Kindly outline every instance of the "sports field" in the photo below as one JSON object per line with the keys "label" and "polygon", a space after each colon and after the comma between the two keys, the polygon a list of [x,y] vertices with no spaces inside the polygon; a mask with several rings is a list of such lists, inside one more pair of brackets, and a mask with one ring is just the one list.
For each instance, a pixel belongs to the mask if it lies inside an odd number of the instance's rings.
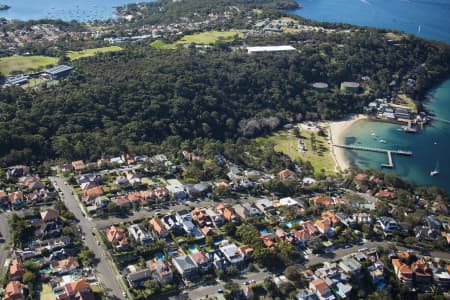
{"label": "sports field", "polygon": [[235,30],[230,30],[228,31],[212,31],[197,33],[190,35],[183,36],[180,40],[172,44],[168,44],[160,40],[153,41],[151,44],[152,47],[160,49],[176,49],[178,45],[190,44],[207,45],[212,45],[220,41],[227,42],[234,41],[236,37],[242,37],[243,34]]}
{"label": "sports field", "polygon": [[58,58],[43,56],[12,56],[10,57],[0,58],[0,73],[7,75],[16,72],[24,73],[25,72],[42,70],[48,66],[57,64]]}
{"label": "sports field", "polygon": [[121,47],[117,46],[108,46],[110,47],[105,47],[89,49],[78,51],[68,51],[66,55],[72,60],[74,60],[86,57],[90,57],[95,55],[99,53],[102,53],[115,52],[123,50]]}

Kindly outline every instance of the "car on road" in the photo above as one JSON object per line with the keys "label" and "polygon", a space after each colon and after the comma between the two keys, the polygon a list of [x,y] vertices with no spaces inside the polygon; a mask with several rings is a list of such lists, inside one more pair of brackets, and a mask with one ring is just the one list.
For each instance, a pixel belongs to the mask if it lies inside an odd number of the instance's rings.
{"label": "car on road", "polygon": [[100,245],[100,243],[97,239],[96,244],[99,245]]}
{"label": "car on road", "polygon": [[248,281],[246,281],[245,280],[244,285],[249,285],[251,283]]}
{"label": "car on road", "polygon": [[217,293],[223,293],[223,291],[220,287],[218,290],[217,288]]}
{"label": "car on road", "polygon": [[347,244],[343,246],[345,247],[343,248],[347,249],[353,247],[349,244]]}
{"label": "car on road", "polygon": [[85,240],[85,235],[82,235],[82,240]]}
{"label": "car on road", "polygon": [[255,280],[251,280],[251,281],[249,282],[253,284],[257,282]]}

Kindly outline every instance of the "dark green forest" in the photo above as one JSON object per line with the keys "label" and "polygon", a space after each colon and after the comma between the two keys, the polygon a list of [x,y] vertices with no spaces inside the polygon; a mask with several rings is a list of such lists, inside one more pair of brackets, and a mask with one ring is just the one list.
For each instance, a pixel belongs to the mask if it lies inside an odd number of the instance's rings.
{"label": "dark green forest", "polygon": [[[358,112],[375,97],[389,95],[400,88],[419,101],[425,91],[449,73],[450,51],[448,46],[411,37],[394,44],[386,40],[380,32],[373,30],[356,30],[346,33],[306,33],[268,38],[246,39],[246,45],[292,43],[299,51],[250,55],[235,45],[220,45],[205,51],[192,48],[172,50],[153,49],[146,44],[134,44],[121,53],[101,55],[72,62],[77,71],[56,86],[43,88],[38,91],[9,88],[0,90],[0,150],[1,164],[34,162],[57,158],[72,159],[95,159],[103,154],[111,155],[126,151],[133,153],[155,150],[168,139],[185,140],[198,137],[216,140],[234,140],[242,136],[248,138],[267,133],[289,122],[312,119],[334,119],[351,112]],[[361,81],[361,76],[370,76],[371,80],[363,83],[363,92],[359,94],[347,94],[339,91],[340,81]],[[329,83],[331,88],[328,93],[315,92],[309,85],[316,80]],[[416,78],[415,88],[407,89],[405,83],[408,78]],[[396,86],[389,85],[394,75],[399,78]],[[422,70],[416,73],[418,65]]]}

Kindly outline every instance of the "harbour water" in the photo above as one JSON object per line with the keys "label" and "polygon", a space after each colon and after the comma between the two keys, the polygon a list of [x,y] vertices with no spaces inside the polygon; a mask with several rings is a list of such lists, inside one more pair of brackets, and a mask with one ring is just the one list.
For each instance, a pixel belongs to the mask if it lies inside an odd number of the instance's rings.
{"label": "harbour water", "polygon": [[[399,149],[412,151],[414,156],[393,156],[395,166],[393,170],[384,170],[388,172],[394,172],[403,178],[422,184],[439,186],[450,191],[450,123],[435,121],[417,134],[404,133],[399,125],[361,120],[349,127],[340,143],[362,146],[375,147],[395,150]],[[426,100],[426,106],[438,117],[450,121],[450,78],[428,93]],[[385,154],[360,151],[345,151],[346,155],[351,164],[364,168],[380,168],[380,164],[388,162]],[[440,172],[439,176],[430,177],[430,173],[435,167],[438,161]],[[380,143],[380,140],[385,140],[386,144]]]}
{"label": "harbour water", "polygon": [[149,2],[151,1],[140,0],[138,1],[122,0],[45,0],[36,1],[30,0],[2,0],[1,3],[9,5],[11,8],[0,12],[0,18],[3,17],[9,19],[25,20],[49,18],[54,19],[60,19],[68,21],[75,20],[81,21],[96,20],[103,20],[114,17],[115,7],[121,6],[128,3],[135,2]]}
{"label": "harbour water", "polygon": [[426,38],[444,41],[450,43],[450,0],[296,0],[305,7],[301,9],[293,12],[308,19],[320,21],[349,23],[351,24],[399,30]]}
{"label": "harbour water", "polygon": [[[417,35],[421,37],[443,41],[450,43],[450,0],[299,0],[304,8],[294,12],[299,15],[314,20],[332,22],[340,22],[373,27],[393,29]],[[341,143],[383,148],[395,150],[400,149],[413,151],[413,156],[393,156],[395,168],[385,172],[394,172],[403,178],[422,184],[439,186],[450,191],[450,157],[448,153],[450,146],[450,124],[436,121],[417,134],[408,134],[401,131],[399,125],[366,121],[359,121],[347,130]],[[426,103],[429,109],[442,119],[450,120],[450,78],[430,91],[426,98]],[[359,151],[350,151],[346,150],[345,153],[351,164],[364,168],[380,168],[380,164],[388,162],[385,154]],[[431,177],[430,173],[435,167],[439,160],[440,176]],[[380,143],[380,140],[386,140],[386,144]]]}

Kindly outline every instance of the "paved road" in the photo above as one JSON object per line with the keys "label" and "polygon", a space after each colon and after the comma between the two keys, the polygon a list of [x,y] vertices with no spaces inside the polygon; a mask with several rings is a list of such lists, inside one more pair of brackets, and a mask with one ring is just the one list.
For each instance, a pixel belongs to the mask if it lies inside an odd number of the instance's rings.
{"label": "paved road", "polygon": [[8,221],[12,213],[8,212],[4,212],[0,214],[0,232],[3,238],[2,242],[0,244],[0,276],[2,273],[4,264],[5,264],[6,259],[9,254],[7,250],[7,247],[10,240],[11,239],[10,228]]}
{"label": "paved road", "polygon": [[84,212],[82,212],[81,207],[78,201],[72,193],[73,191],[69,186],[64,183],[64,179],[57,177],[49,177],[56,190],[61,189],[63,194],[61,197],[67,208],[70,211],[80,220],[79,224],[85,236],[85,243],[88,248],[95,253],[98,263],[96,267],[99,279],[107,291],[114,297],[116,297],[111,299],[126,299],[122,294],[124,290],[122,280],[111,260],[109,260],[105,249],[97,244],[96,238],[94,236],[93,231],[96,225],[93,221],[87,218]]}
{"label": "paved road", "polygon": [[[202,298],[206,296],[211,296],[217,294],[217,290],[220,289],[224,290],[225,282],[221,281],[216,284],[199,287],[192,290],[188,290],[189,298],[192,299],[198,299]],[[256,273],[249,273],[241,275],[241,277],[231,280],[237,283],[243,287],[244,286],[244,282],[253,280],[257,283],[262,283],[266,277],[271,276],[271,273],[261,271]]]}

